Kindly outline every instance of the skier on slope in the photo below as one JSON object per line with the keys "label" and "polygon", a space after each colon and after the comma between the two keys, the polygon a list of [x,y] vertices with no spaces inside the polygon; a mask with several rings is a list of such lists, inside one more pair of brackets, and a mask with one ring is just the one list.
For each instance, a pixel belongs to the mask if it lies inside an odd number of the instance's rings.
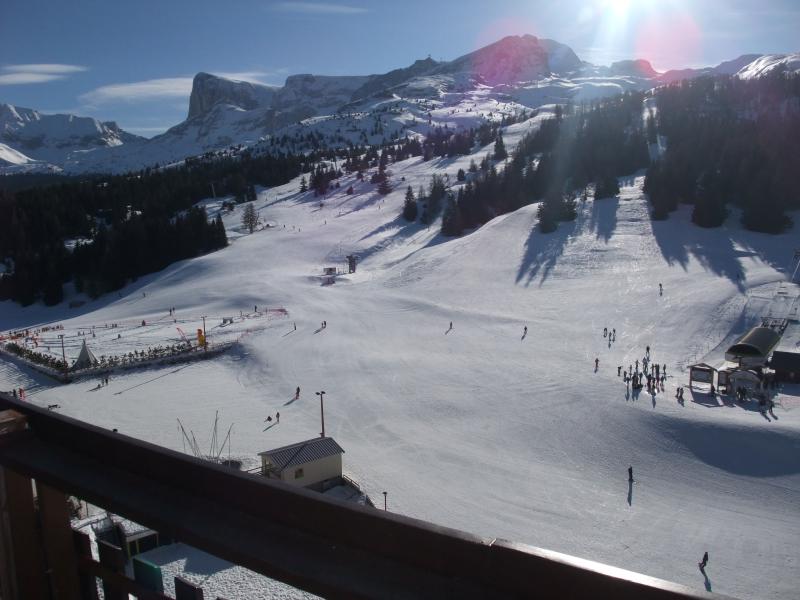
{"label": "skier on slope", "polygon": [[296,391],[295,400],[299,399],[300,393],[300,388],[301,387],[297,386]]}
{"label": "skier on slope", "polygon": [[608,333],[608,331],[607,327],[604,327],[603,332],[603,337],[606,338]]}
{"label": "skier on slope", "polygon": [[706,551],[703,556],[702,560],[701,561],[698,565],[701,571],[705,572],[705,568],[707,565],[709,557],[708,556],[708,552]]}
{"label": "skier on slope", "polygon": [[599,367],[599,358],[595,358],[595,371],[597,371]]}
{"label": "skier on slope", "polygon": [[630,483],[634,482],[633,475],[633,471],[632,466],[629,466],[628,471],[628,476],[629,476],[628,480]]}

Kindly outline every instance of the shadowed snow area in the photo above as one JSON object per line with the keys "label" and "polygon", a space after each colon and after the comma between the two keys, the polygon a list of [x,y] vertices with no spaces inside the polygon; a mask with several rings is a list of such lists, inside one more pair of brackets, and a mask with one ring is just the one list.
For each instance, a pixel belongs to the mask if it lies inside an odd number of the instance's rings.
{"label": "shadowed snow area", "polygon": [[[675,388],[688,382],[687,364],[720,359],[726,343],[758,321],[789,267],[798,232],[771,237],[742,230],[733,216],[724,227],[704,231],[691,225],[684,208],[664,222],[651,222],[640,176],[625,179],[619,197],[579,203],[579,219],[546,236],[535,230],[536,205],[500,217],[458,239],[441,238],[438,223],[429,228],[398,219],[407,185],[427,185],[436,163],[415,158],[390,166],[394,191],[385,198],[350,175],[324,201],[298,192],[299,182],[260,192],[256,207],[269,228],[242,235],[240,207],[224,218],[233,243],[227,249],[175,265],[78,309],[0,305],[2,329],[62,321],[69,341],[67,356],[78,356],[77,328],[99,328],[88,343],[97,356],[176,341],[178,325],[191,336],[206,314],[210,339],[230,339],[250,330],[236,349],[211,361],[115,374],[109,386],[96,389],[94,380],[33,390],[29,397],[38,404],[60,403],[63,413],[182,451],[177,417],[207,445],[216,410],[222,424],[233,423],[232,454],[255,466],[257,452],[319,435],[319,404],[313,392],[325,389],[325,431],[345,448],[344,467],[376,499],[387,489],[390,510],[488,536],[511,539],[741,598],[788,598],[797,595],[800,522],[800,389],[787,387],[777,396],[774,417],[687,391],[684,406],[675,401]],[[628,395],[616,368],[641,361],[649,344],[653,361],[667,365],[666,391]],[[345,255],[360,254],[358,271],[323,286],[322,267],[343,266]],[[437,165],[451,177],[486,150]],[[510,127],[503,135],[510,150],[531,122]],[[0,386],[20,385],[16,369],[2,367]],[[710,553],[707,584],[696,565],[705,550]],[[208,596],[243,597],[220,583]],[[280,423],[264,431],[264,418],[280,410]],[[617,331],[613,344],[602,336],[604,326]],[[274,307],[286,308],[288,317],[263,312]],[[627,466],[633,466],[636,483],[628,488]],[[108,322],[121,324],[110,332],[101,327]],[[166,311],[174,305],[177,324]],[[230,315],[234,325],[220,325]]]}

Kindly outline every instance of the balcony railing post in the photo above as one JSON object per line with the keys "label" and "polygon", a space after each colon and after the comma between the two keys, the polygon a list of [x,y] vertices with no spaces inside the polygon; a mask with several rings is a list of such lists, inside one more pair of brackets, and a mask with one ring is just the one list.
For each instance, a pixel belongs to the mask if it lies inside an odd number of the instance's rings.
{"label": "balcony railing post", "polygon": [[69,507],[66,494],[47,485],[37,482],[37,488],[42,526],[42,536],[54,598],[58,600],[67,599],[77,599],[81,597],[77,558],[75,549],[73,533],[71,528]]}
{"label": "balcony railing post", "polygon": [[204,596],[203,589],[180,577],[174,577],[175,591],[175,600],[204,600]]}
{"label": "balcony railing post", "polygon": [[[79,561],[86,560],[92,560],[91,546],[91,542],[88,534],[78,531],[73,530],[73,537],[76,551]],[[81,571],[79,574],[82,598],[85,600],[98,600],[96,578],[92,575],[86,572]]]}
{"label": "balcony railing post", "polygon": [[[121,548],[103,540],[98,540],[98,546],[99,560],[100,564],[117,573],[125,575],[125,570],[126,558],[125,553]],[[128,595],[122,588],[111,582],[103,581],[104,598],[107,600],[127,600]]]}
{"label": "balcony railing post", "polygon": [[[39,534],[35,509],[31,479],[7,468],[0,467],[0,597],[12,599],[38,598],[47,596],[44,561],[44,557],[39,541]],[[25,416],[13,410],[0,411],[0,444],[6,436],[26,429],[27,425]]]}

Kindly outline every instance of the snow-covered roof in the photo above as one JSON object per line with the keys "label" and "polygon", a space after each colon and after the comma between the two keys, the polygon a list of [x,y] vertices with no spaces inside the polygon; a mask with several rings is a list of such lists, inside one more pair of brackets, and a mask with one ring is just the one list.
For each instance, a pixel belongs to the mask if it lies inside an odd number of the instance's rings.
{"label": "snow-covered roof", "polygon": [[779,342],[775,348],[775,351],[800,353],[800,322],[794,320],[790,320],[782,334]]}
{"label": "snow-covered roof", "polygon": [[288,467],[307,463],[338,454],[343,454],[344,450],[331,437],[321,437],[258,453],[267,458],[279,471]]}

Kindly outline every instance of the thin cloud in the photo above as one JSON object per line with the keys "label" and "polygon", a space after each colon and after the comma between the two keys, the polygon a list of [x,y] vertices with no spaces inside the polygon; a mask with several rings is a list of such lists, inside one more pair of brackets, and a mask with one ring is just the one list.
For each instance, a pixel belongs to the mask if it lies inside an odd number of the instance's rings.
{"label": "thin cloud", "polygon": [[264,80],[264,78],[273,77],[279,74],[279,72],[247,71],[243,72],[220,72],[216,71],[211,74],[213,74],[226,79],[241,81],[265,85],[269,85]]}
{"label": "thin cloud", "polygon": [[17,85],[43,83],[63,79],[72,74],[89,70],[85,66],[53,63],[38,63],[32,64],[4,65],[0,70],[0,85]]}
{"label": "thin cloud", "polygon": [[184,98],[189,96],[192,88],[192,77],[187,77],[168,78],[154,79],[136,82],[106,85],[97,88],[80,96],[81,102],[95,106],[115,102],[137,102],[157,99],[174,98]]}
{"label": "thin cloud", "polygon": [[272,5],[272,9],[283,12],[291,12],[305,14],[331,14],[346,15],[359,14],[369,12],[366,8],[340,4],[297,1],[299,2],[279,2]]}

